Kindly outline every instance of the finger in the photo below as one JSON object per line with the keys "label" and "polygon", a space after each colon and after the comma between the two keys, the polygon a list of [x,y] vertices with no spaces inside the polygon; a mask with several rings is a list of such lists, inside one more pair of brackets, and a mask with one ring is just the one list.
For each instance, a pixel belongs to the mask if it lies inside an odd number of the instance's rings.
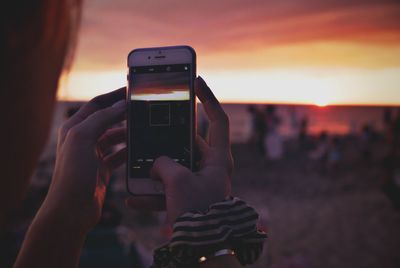
{"label": "finger", "polygon": [[120,100],[125,99],[126,95],[126,87],[122,87],[109,93],[97,96],[84,105],[71,117],[65,122],[60,130],[59,139],[62,143],[69,129],[70,129],[84,120],[89,116],[97,111],[105,108],[111,105]]}
{"label": "finger", "polygon": [[90,142],[96,143],[101,135],[112,125],[113,125],[124,119],[124,117],[126,110],[126,104],[125,100],[121,100],[112,106],[98,111],[92,114],[83,121],[77,125],[72,128],[68,133],[68,135],[72,135],[79,139],[85,139],[90,140]]}
{"label": "finger", "polygon": [[197,77],[195,81],[195,90],[196,94],[202,103],[203,103],[204,109],[210,121],[209,141],[211,147],[215,147],[219,149],[226,150],[228,149],[230,144],[229,139],[229,120],[227,116],[222,108],[220,104],[210,89],[201,77]]}
{"label": "finger", "polygon": [[119,167],[125,163],[127,158],[127,149],[126,147],[124,148],[119,150],[119,151],[112,153],[109,155],[103,158],[103,162],[107,167],[110,171],[111,171]]}
{"label": "finger", "polygon": [[154,179],[158,179],[162,181],[166,189],[169,186],[174,184],[175,180],[179,179],[183,176],[184,177],[191,173],[190,172],[187,168],[179,164],[170,158],[166,156],[162,156],[158,158],[157,158],[153,165],[151,170],[150,173],[150,177]]}
{"label": "finger", "polygon": [[201,136],[197,135],[196,138],[196,144],[199,151],[201,155],[201,157],[204,157],[207,153],[209,149],[209,148],[208,144],[205,141]]}
{"label": "finger", "polygon": [[125,203],[127,207],[132,209],[139,210],[161,211],[166,209],[166,205],[165,198],[164,196],[156,196],[152,197],[144,196],[136,196],[134,197],[130,197],[125,200]]}
{"label": "finger", "polygon": [[125,142],[126,142],[127,133],[126,131],[126,127],[117,127],[119,128],[115,128],[107,130],[100,138],[97,143],[98,150],[103,154],[107,152],[112,146]]}
{"label": "finger", "polygon": [[196,163],[195,167],[195,171],[197,171],[202,168],[204,167],[205,160],[208,153],[209,147],[208,145],[200,135],[198,135],[196,136],[195,151],[195,163]]}

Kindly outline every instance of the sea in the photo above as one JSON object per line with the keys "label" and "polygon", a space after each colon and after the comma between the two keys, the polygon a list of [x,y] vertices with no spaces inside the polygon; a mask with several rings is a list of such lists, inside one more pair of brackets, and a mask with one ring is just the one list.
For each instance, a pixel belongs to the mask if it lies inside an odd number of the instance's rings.
{"label": "sea", "polygon": [[[276,113],[281,122],[278,128],[279,134],[286,138],[295,137],[299,131],[300,122],[307,119],[308,125],[308,133],[311,135],[317,135],[323,131],[329,134],[334,135],[360,134],[364,126],[368,126],[379,132],[384,129],[384,116],[385,110],[390,110],[393,117],[400,111],[400,107],[366,106],[328,106],[322,107],[310,105],[275,105]],[[230,120],[230,134],[232,143],[244,143],[249,139],[252,129],[251,116],[248,110],[249,104],[230,104],[223,103],[222,105]],[[66,118],[67,110],[80,107],[84,102],[77,102],[59,101],[57,105],[53,120],[53,125],[50,136],[51,140],[56,141],[57,130],[62,123]],[[205,117],[202,105],[198,104],[198,122],[203,121]],[[266,105],[272,104],[251,104],[261,111],[265,110]]]}

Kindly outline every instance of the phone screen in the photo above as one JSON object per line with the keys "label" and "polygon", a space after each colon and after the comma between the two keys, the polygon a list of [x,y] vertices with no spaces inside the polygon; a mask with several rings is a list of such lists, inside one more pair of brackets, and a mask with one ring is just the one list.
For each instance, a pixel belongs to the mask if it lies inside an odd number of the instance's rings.
{"label": "phone screen", "polygon": [[191,154],[191,104],[190,83],[191,75],[190,64],[175,64],[171,65],[143,66],[130,67],[130,84],[131,88],[130,92],[129,127],[129,165],[128,170],[130,178],[148,178],[150,170],[157,157],[165,155],[170,157],[178,163],[190,168]]}

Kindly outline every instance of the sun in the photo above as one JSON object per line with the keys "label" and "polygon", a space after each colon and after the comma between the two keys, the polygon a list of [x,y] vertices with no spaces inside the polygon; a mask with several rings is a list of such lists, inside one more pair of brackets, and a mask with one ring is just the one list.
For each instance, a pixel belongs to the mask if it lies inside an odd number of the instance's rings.
{"label": "sun", "polygon": [[322,100],[318,100],[314,102],[315,105],[319,107],[325,107],[329,105],[329,102],[327,101]]}
{"label": "sun", "polygon": [[311,101],[313,104],[319,107],[325,107],[332,103],[330,101],[330,96],[329,96],[326,91],[325,94],[323,94],[319,95],[315,94]]}

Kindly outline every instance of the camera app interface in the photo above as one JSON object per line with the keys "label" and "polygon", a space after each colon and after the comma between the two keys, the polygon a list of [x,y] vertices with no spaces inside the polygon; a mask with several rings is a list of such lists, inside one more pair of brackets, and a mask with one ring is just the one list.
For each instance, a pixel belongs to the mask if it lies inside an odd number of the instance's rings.
{"label": "camera app interface", "polygon": [[130,166],[129,170],[131,178],[140,177],[148,178],[150,170],[155,160],[160,156],[165,155],[170,157],[175,161],[187,167],[190,167],[190,113],[191,106],[190,97],[190,64],[179,64],[177,65],[163,65],[153,66],[131,67],[130,72],[132,90],[130,98],[130,144],[129,148],[130,160]]}

